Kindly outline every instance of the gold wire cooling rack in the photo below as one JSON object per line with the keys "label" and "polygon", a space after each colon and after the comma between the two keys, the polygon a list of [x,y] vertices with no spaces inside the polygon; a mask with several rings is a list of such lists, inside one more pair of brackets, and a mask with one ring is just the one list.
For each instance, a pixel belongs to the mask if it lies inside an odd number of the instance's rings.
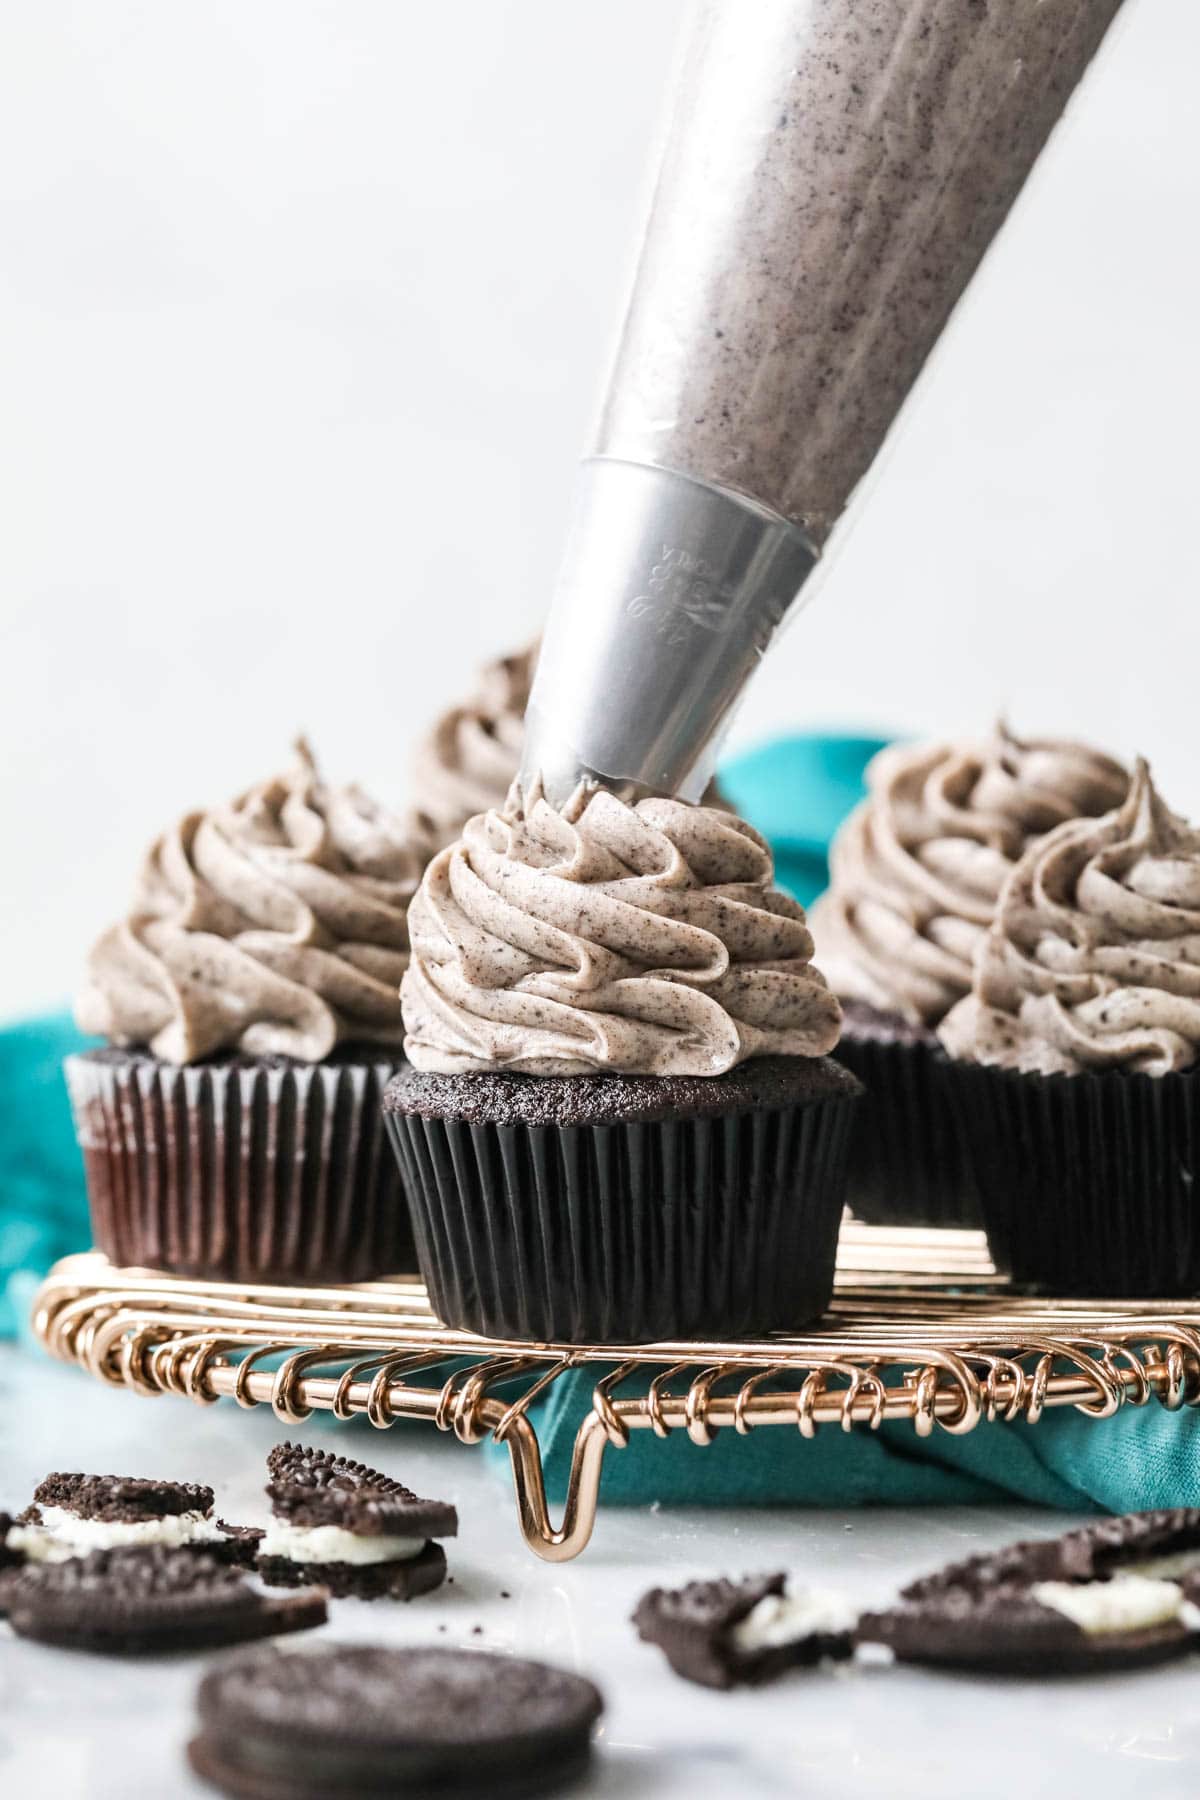
{"label": "gold wire cooling rack", "polygon": [[[345,1288],[240,1287],[114,1267],[95,1252],[66,1258],[46,1278],[35,1302],[34,1329],[48,1350],[108,1383],[146,1395],[176,1394],[204,1404],[228,1396],[245,1408],[267,1403],[284,1423],[298,1424],[319,1408],[343,1420],[362,1415],[381,1429],[400,1419],[427,1420],[469,1444],[491,1437],[509,1449],[521,1532],[533,1552],[550,1561],[570,1560],[586,1546],[594,1529],[603,1456],[625,1447],[634,1431],[682,1432],[702,1446],[720,1430],[797,1429],[807,1439],[823,1428],[876,1430],[885,1421],[908,1421],[923,1437],[939,1430],[962,1435],[994,1420],[1038,1419],[1046,1408],[1072,1406],[1096,1420],[1154,1399],[1169,1409],[1200,1403],[1200,1301],[1067,1301],[1023,1296],[998,1281],[979,1233],[880,1229],[847,1221],[842,1231],[834,1302],[824,1318],[801,1334],[738,1342],[670,1342],[614,1348],[487,1340],[447,1328],[434,1317],[420,1281],[406,1278]],[[561,1522],[553,1525],[547,1505],[534,1407],[565,1374],[595,1368],[590,1410],[578,1428]]]}

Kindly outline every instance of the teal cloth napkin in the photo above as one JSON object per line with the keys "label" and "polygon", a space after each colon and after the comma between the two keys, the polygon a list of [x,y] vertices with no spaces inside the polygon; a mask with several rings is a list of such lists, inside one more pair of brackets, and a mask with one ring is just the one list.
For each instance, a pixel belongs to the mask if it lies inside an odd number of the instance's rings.
{"label": "teal cloth napkin", "polygon": [[[1121,1511],[1161,1505],[1200,1504],[1200,1421],[1194,1413],[1168,1414],[1153,1405],[1098,1424],[1071,1412],[1047,1414],[1036,1426],[996,1424],[959,1439],[941,1431],[922,1441],[909,1426],[886,1426],[876,1435],[825,1428],[811,1442],[784,1428],[763,1429],[744,1439],[724,1432],[708,1447],[695,1446],[680,1432],[663,1442],[635,1432],[628,1448],[606,1453],[602,1497],[611,1504],[684,1503],[840,1506],[1019,1500],[1061,1508]],[[82,1169],[61,1072],[62,1057],[86,1044],[65,1013],[0,1028],[0,1337],[26,1331],[31,1299],[39,1277],[56,1257],[86,1246],[89,1238]],[[720,783],[732,804],[773,842],[781,881],[807,905],[826,883],[828,844],[837,825],[863,792],[863,770],[880,739],[806,735],[775,741],[723,764]],[[581,1371],[558,1382],[537,1417],[549,1495],[562,1502],[576,1428],[588,1410],[596,1372]],[[507,1462],[502,1445],[491,1453]]]}
{"label": "teal cloth napkin", "polygon": [[[1122,1512],[1163,1506],[1200,1505],[1200,1417],[1189,1411],[1170,1414],[1153,1402],[1097,1423],[1069,1409],[1046,1413],[1038,1423],[987,1424],[960,1438],[939,1429],[923,1440],[908,1424],[886,1424],[876,1433],[822,1427],[812,1441],[785,1427],[760,1428],[746,1437],[722,1430],[707,1447],[694,1445],[681,1430],[660,1441],[647,1431],[631,1433],[628,1447],[606,1450],[600,1496],[606,1504],[798,1505],[820,1507],[986,1503],[1016,1500],[1065,1510]],[[597,1370],[563,1376],[537,1418],[548,1496],[559,1505],[565,1496],[576,1429],[588,1412]],[[492,1446],[491,1455],[508,1460],[503,1446]]]}
{"label": "teal cloth napkin", "polygon": [[24,1331],[34,1290],[42,1274],[56,1258],[89,1244],[88,1218],[81,1157],[75,1139],[62,1069],[63,1056],[87,1044],[66,1013],[25,1020],[0,1030],[0,1338]]}

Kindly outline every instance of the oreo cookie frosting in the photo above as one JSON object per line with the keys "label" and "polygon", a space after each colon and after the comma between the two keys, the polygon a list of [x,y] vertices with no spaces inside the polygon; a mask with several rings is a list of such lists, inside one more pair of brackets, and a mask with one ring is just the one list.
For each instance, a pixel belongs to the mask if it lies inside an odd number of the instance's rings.
{"label": "oreo cookie frosting", "polygon": [[453,1506],[420,1498],[402,1484],[362,1464],[325,1451],[284,1443],[269,1453],[267,1492],[274,1516],[261,1541],[257,1563],[260,1575],[271,1584],[291,1586],[314,1580],[339,1597],[411,1599],[442,1584],[446,1573],[445,1553],[436,1539],[457,1535],[458,1519]]}
{"label": "oreo cookie frosting", "polygon": [[1200,832],[1170,811],[1155,788],[1148,766],[1140,760],[1122,806],[1098,820],[1079,819],[1062,826],[1030,848],[1004,886],[993,923],[976,957],[972,991],[944,1020],[939,1036],[951,1055],[988,1066],[1031,1073],[1072,1075],[1116,1069],[1158,1077],[1193,1068],[1200,1053]]}
{"label": "oreo cookie frosting", "polygon": [[499,1070],[539,1076],[621,1075],[714,1077],[758,1057],[820,1058],[837,1043],[841,1007],[812,961],[813,945],[802,908],[775,887],[771,848],[752,826],[717,808],[660,798],[629,804],[609,791],[582,788],[560,811],[535,788],[522,802],[472,818],[460,841],[431,862],[409,915],[413,954],[402,985],[406,1053],[418,1071],[455,1075]]}
{"label": "oreo cookie frosting", "polygon": [[258,1533],[212,1518],[214,1498],[212,1488],[190,1483],[122,1476],[56,1472],[47,1476],[35,1490],[33,1504],[8,1528],[4,1547],[32,1562],[57,1563],[95,1551],[157,1546],[169,1549],[204,1549],[229,1561],[251,1561]]}
{"label": "oreo cookie frosting", "polygon": [[424,862],[406,824],[354,785],[332,785],[322,778],[307,743],[299,741],[293,766],[222,806],[190,812],[155,841],[145,857],[127,916],[104,933],[92,948],[76,1014],[80,1028],[119,1046],[146,1046],[157,1058],[181,1066],[228,1054],[319,1062],[345,1046],[399,1046],[403,1034],[398,989],[408,958],[407,910]]}
{"label": "oreo cookie frosting", "polygon": [[1005,880],[1030,844],[1071,818],[1101,815],[1122,801],[1130,778],[1120,763],[1082,744],[1058,740],[1021,740],[1000,723],[980,742],[893,745],[875,756],[868,771],[868,796],[840,828],[831,851],[831,884],[812,910],[811,921],[820,960],[833,988],[843,1000],[907,1022],[912,1027],[932,1029],[970,988],[973,958],[989,926]]}

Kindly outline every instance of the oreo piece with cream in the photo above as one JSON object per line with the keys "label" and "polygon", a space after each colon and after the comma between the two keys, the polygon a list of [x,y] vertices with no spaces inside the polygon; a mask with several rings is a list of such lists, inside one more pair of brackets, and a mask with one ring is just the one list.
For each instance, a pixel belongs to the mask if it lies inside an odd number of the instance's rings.
{"label": "oreo piece with cream", "polygon": [[189,1483],[124,1476],[53,1472],[36,1488],[32,1505],[19,1515],[6,1534],[6,1548],[35,1563],[59,1563],[94,1552],[130,1548],[201,1549],[225,1562],[252,1564],[259,1534],[252,1529],[232,1526],[212,1517],[213,1492],[210,1487]]}
{"label": "oreo piece with cream", "polygon": [[267,1492],[274,1514],[258,1548],[257,1569],[265,1581],[288,1587],[315,1581],[339,1597],[412,1599],[441,1585],[446,1575],[446,1558],[438,1539],[457,1535],[457,1511],[448,1504],[419,1498],[402,1484],[362,1464],[327,1452],[284,1443],[269,1453]]}
{"label": "oreo piece with cream", "polygon": [[687,1680],[718,1689],[763,1683],[794,1667],[851,1655],[856,1614],[842,1596],[825,1590],[801,1589],[789,1596],[785,1573],[731,1580],[696,1581],[676,1590],[655,1588],[642,1597],[632,1617],[641,1638],[661,1648],[673,1670]]}
{"label": "oreo piece with cream", "polygon": [[951,1565],[906,1587],[896,1608],[863,1617],[856,1636],[860,1644],[886,1645],[901,1660],[999,1673],[1050,1675],[1135,1667],[1169,1660],[1200,1646],[1200,1510],[1180,1508],[1105,1519],[1052,1539],[1023,1542]]}

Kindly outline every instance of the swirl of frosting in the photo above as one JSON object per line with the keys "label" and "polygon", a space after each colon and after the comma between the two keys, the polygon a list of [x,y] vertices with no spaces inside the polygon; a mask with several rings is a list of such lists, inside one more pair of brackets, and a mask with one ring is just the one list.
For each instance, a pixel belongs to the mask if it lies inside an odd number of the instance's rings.
{"label": "swirl of frosting", "polygon": [[604,790],[581,791],[559,812],[534,790],[525,809],[476,816],[460,841],[431,862],[410,913],[413,953],[402,991],[408,1056],[419,1069],[450,1073],[504,1069],[538,1075],[593,1073],[718,1075],[750,1057],[772,1054],[816,1057],[832,1049],[839,1035],[840,1006],[811,960],[812,942],[801,907],[773,887],[773,861],[768,845],[751,827],[722,811],[668,799],[645,799],[633,806]]}
{"label": "swirl of frosting", "polygon": [[480,672],[476,693],[469,701],[446,712],[415,750],[411,767],[417,831],[429,845],[430,854],[455,840],[469,818],[503,804],[518,770],[523,742],[524,722],[538,650],[537,642],[516,653],[490,662]]}
{"label": "swirl of frosting", "polygon": [[302,743],[295,769],[214,810],[191,812],[152,845],[142,867],[129,915],[95,943],[75,1013],[82,1029],[123,1045],[146,1045],[162,1059],[183,1065],[226,1050],[320,1061],[341,1041],[401,1045],[403,1032],[398,990],[408,961],[407,910],[422,868],[400,823],[353,786],[327,787]]}
{"label": "swirl of frosting", "polygon": [[1128,788],[1128,773],[1119,763],[1081,744],[1048,740],[1021,741],[1000,724],[983,744],[894,746],[878,754],[868,770],[868,796],[841,827],[831,851],[831,886],[813,909],[811,922],[823,968],[836,993],[923,1026],[934,1026],[970,988],[973,957],[988,926],[1005,879],[1029,843],[1069,819],[1102,814],[1119,805]]}
{"label": "swirl of frosting", "polygon": [[1103,819],[1070,821],[1031,846],[1005,884],[994,922],[978,957],[972,991],[944,1020],[939,1036],[950,1053],[962,1059],[1024,1071],[1073,1073],[1115,1067],[1157,1075],[1191,1067],[1200,1049],[1200,833],[1169,811],[1154,788],[1146,763],[1139,760],[1125,803]]}

